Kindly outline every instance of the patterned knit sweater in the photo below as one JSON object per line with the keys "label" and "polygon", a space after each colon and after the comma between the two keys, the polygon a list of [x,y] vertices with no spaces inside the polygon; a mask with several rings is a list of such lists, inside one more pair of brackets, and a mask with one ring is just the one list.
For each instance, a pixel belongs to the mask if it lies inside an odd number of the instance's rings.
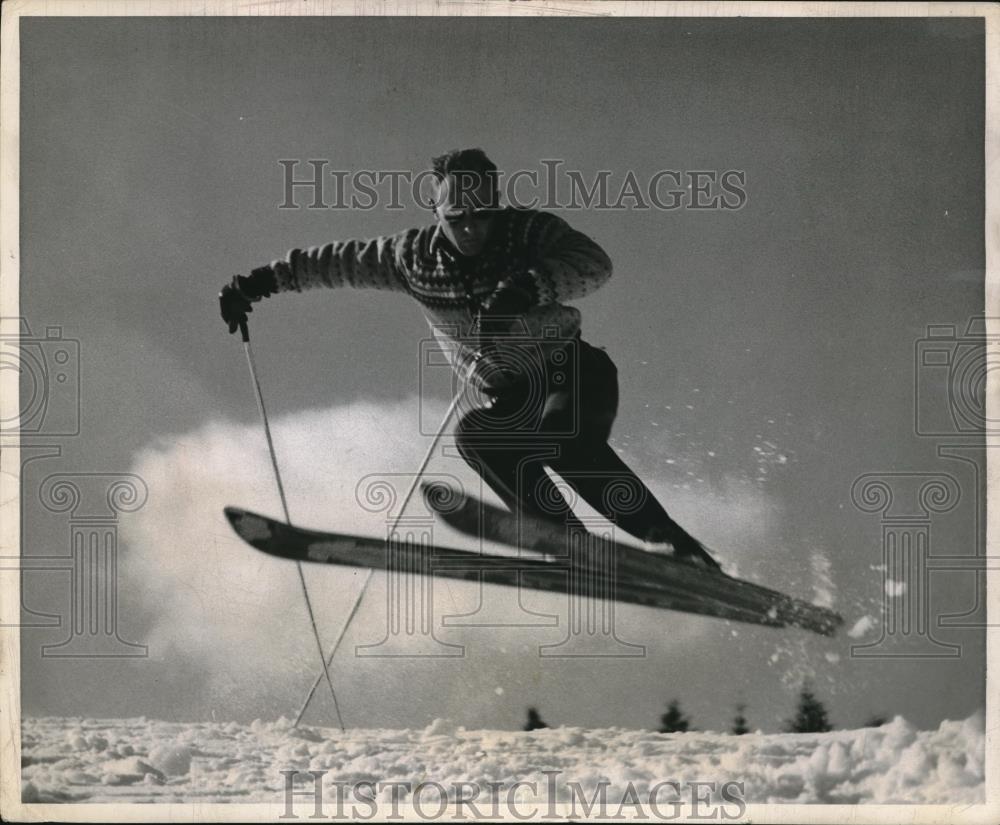
{"label": "patterned knit sweater", "polygon": [[[458,254],[436,224],[364,241],[352,240],[292,251],[266,268],[278,292],[301,291],[319,287],[346,287],[380,289],[407,293],[421,305],[431,328],[453,368],[463,378],[488,391],[494,383],[491,360],[508,344],[515,346],[518,340],[543,338],[552,342],[573,338],[580,332],[580,312],[563,302],[585,296],[605,283],[613,269],[607,254],[595,242],[552,213],[508,208],[498,211],[488,246],[473,258]],[[480,316],[481,303],[498,289],[508,285],[517,286],[531,298],[529,311],[498,328],[492,319],[485,325]],[[509,366],[525,362],[522,355],[505,363]]]}

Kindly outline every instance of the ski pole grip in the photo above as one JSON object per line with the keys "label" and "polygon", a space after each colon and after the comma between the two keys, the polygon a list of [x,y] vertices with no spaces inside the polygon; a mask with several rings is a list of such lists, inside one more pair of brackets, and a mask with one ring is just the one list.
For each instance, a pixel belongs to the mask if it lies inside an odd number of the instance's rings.
{"label": "ski pole grip", "polygon": [[239,322],[239,327],[242,339],[243,342],[248,343],[249,341],[249,336],[247,319],[245,318]]}

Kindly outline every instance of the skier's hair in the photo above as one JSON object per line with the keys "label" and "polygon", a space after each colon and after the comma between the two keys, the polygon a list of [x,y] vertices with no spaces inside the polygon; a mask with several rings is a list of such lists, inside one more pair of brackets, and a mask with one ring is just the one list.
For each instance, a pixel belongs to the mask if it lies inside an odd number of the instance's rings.
{"label": "skier's hair", "polygon": [[480,148],[452,149],[441,155],[432,158],[432,169],[436,179],[441,182],[449,175],[454,175],[464,191],[478,190],[480,182],[486,181],[495,197],[498,189],[498,168]]}

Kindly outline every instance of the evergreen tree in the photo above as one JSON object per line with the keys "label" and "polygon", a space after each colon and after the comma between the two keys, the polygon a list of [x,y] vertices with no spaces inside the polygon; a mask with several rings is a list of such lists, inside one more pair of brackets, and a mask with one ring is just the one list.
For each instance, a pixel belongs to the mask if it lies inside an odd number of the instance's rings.
{"label": "evergreen tree", "polygon": [[827,732],[833,729],[828,719],[826,708],[814,694],[809,686],[803,686],[800,692],[796,716],[788,722],[787,730],[791,733],[806,733]]}
{"label": "evergreen tree", "polygon": [[683,732],[687,732],[689,729],[690,722],[680,709],[680,705],[678,700],[672,700],[668,706],[667,712],[661,716],[661,721],[659,732],[664,733]]}
{"label": "evergreen tree", "polygon": [[736,714],[732,722],[731,733],[735,735],[743,735],[749,733],[749,728],[744,713],[745,709],[745,705],[741,703],[736,706]]}
{"label": "evergreen tree", "polygon": [[532,707],[529,707],[527,713],[527,720],[523,728],[526,731],[530,731],[548,728],[548,726],[541,718],[536,708]]}

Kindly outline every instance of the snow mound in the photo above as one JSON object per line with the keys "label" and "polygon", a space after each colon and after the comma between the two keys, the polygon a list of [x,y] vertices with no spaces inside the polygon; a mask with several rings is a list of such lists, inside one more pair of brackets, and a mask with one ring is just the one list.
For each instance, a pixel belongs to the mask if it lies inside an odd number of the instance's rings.
{"label": "snow mound", "polygon": [[172,776],[183,776],[189,772],[192,759],[192,749],[185,745],[174,744],[155,747],[150,751],[149,758],[151,764],[165,775]]}
{"label": "snow mound", "polygon": [[457,730],[456,726],[448,719],[437,718],[423,730],[425,737],[445,736],[451,736],[455,734]]}
{"label": "snow mound", "polygon": [[102,781],[108,785],[127,785],[145,781],[150,776],[153,781],[162,783],[165,779],[164,774],[138,757],[129,757],[127,758],[107,762],[102,765],[103,773]]}

